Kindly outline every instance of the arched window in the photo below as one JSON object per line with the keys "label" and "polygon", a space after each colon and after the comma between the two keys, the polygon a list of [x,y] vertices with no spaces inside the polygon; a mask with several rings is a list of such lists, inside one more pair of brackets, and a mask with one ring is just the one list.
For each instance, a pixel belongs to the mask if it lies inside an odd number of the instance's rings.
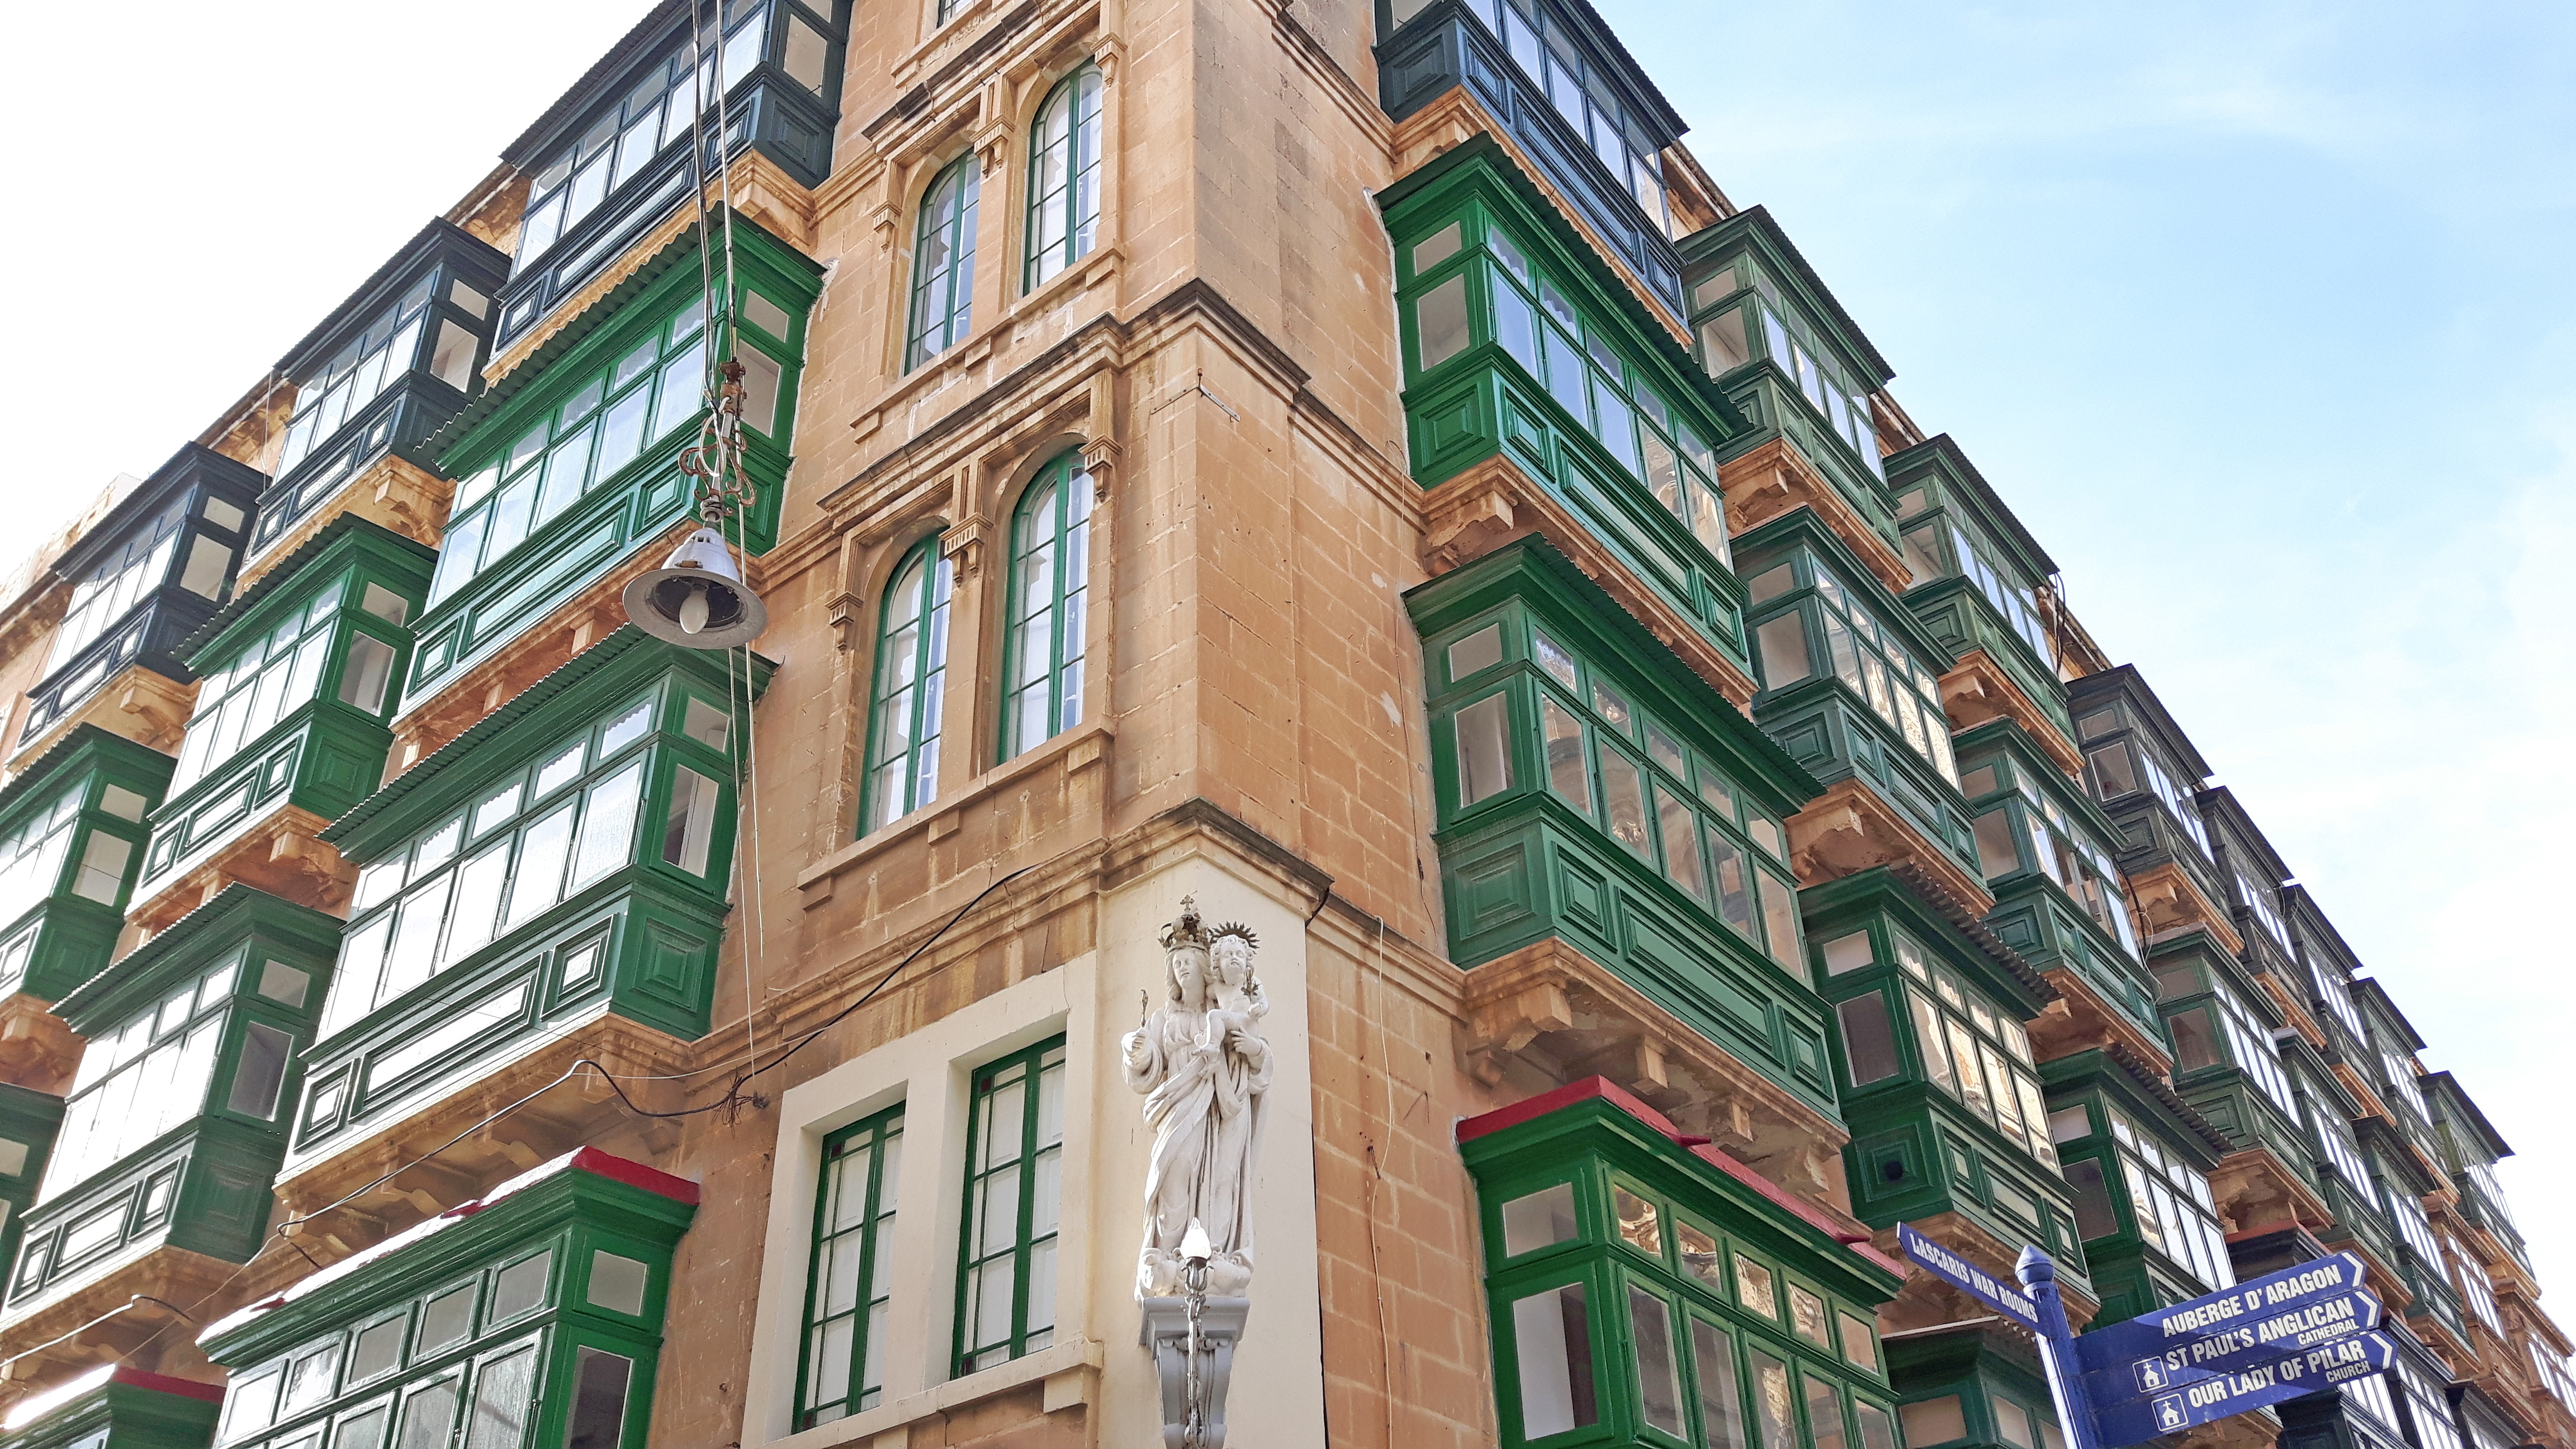
{"label": "arched window", "polygon": [[970,153],[939,173],[925,193],[919,215],[905,365],[907,371],[964,339],[970,327],[977,203],[980,179],[976,157]]}
{"label": "arched window", "polygon": [[953,586],[952,567],[933,537],[914,549],[898,569],[886,593],[881,616],[860,835],[882,827],[935,799],[941,732],[941,706]]}
{"label": "arched window", "polygon": [[1014,758],[1080,721],[1082,706],[1089,521],[1093,498],[1092,484],[1078,454],[1068,453],[1044,467],[1023,494],[1012,524],[1002,758]]}
{"label": "arched window", "polygon": [[1101,73],[1088,64],[1059,83],[1039,109],[1032,134],[1025,289],[1032,291],[1095,249],[1100,211],[1101,111]]}

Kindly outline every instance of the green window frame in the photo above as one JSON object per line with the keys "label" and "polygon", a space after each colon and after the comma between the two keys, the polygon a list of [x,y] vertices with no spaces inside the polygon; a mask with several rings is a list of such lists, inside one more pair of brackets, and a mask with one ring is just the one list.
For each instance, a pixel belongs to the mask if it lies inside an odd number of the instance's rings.
{"label": "green window frame", "polygon": [[1818,419],[1881,483],[1887,479],[1868,398],[1873,389],[1856,382],[1816,339],[1805,321],[1792,315],[1780,302],[1776,285],[1750,257],[1741,256],[1691,281],[1692,322],[1705,370],[1716,379],[1758,360],[1769,360],[1787,378]]}
{"label": "green window frame", "polygon": [[970,331],[980,176],[980,161],[971,151],[940,171],[924,191],[917,222],[904,368],[907,372],[963,341]]}
{"label": "green window frame", "polygon": [[[379,319],[296,386],[296,404],[273,475],[285,476],[353,417],[423,363],[423,333],[431,333],[434,346],[452,346],[437,324],[465,334],[465,362],[470,367],[480,339],[430,308],[446,272],[437,269],[424,276]],[[441,378],[463,391],[471,374],[461,378]]]}
{"label": "green window frame", "polygon": [[1783,835],[1703,753],[1679,741],[1573,650],[1556,643],[1544,629],[1532,628],[1530,656],[1538,674],[1538,734],[1549,793],[1783,967],[1796,974],[1802,958],[1795,889],[1779,866],[1784,863]]}
{"label": "green window frame", "polygon": [[[64,790],[48,807],[27,813],[5,836],[0,836],[0,928],[13,924],[45,902],[67,893],[120,909],[143,853],[141,840],[85,825],[83,802],[90,783],[85,780]],[[25,951],[33,947],[32,932],[0,949],[0,983],[14,978]],[[135,792],[111,785],[134,799],[134,815],[138,821],[146,806]]]}
{"label": "green window frame", "polygon": [[1023,289],[1032,292],[1092,252],[1097,243],[1102,199],[1102,74],[1095,65],[1084,64],[1058,83],[1038,109],[1032,128]]}
{"label": "green window frame", "polygon": [[1011,526],[1000,760],[1012,759],[1080,722],[1084,700],[1090,519],[1095,505],[1090,477],[1078,453],[1067,452],[1040,469],[1022,493]]}
{"label": "green window frame", "polygon": [[[380,584],[362,581],[357,605],[346,605],[342,586],[334,586],[266,635],[248,642],[230,662],[203,678],[168,792],[175,796],[260,743],[268,731],[299,706],[317,698],[331,697],[380,722],[390,717],[399,692],[395,687],[411,641],[405,625],[412,601]],[[346,632],[336,628],[345,612],[352,623]]]}
{"label": "green window frame", "polygon": [[1732,568],[1731,547],[1713,449],[1625,356],[1625,348],[1571,300],[1583,291],[1552,276],[1492,218],[1471,208],[1414,242],[1403,251],[1411,279],[1403,291],[1408,363],[1416,380],[1442,372],[1486,343],[1498,348],[1634,481],[1638,481],[1722,567]]}
{"label": "green window frame", "polygon": [[[654,453],[653,446],[696,424],[706,408],[708,378],[705,299],[697,296],[522,432],[501,457],[458,485],[427,602],[433,607],[526,542],[544,534],[547,525]],[[735,348],[746,367],[746,424],[784,443],[784,429],[777,425],[784,366],[758,347]],[[765,387],[769,426],[757,416]]]}
{"label": "green window frame", "polygon": [[910,549],[897,567],[882,599],[870,718],[869,761],[858,834],[869,834],[936,800],[941,745],[942,707],[954,581],[952,562],[943,554],[936,534]]}
{"label": "green window frame", "polygon": [[972,1076],[952,1376],[961,1377],[1052,1345],[1056,1302],[1056,1238],[1060,1214],[1066,1039],[1060,1035],[979,1067]]}
{"label": "green window frame", "polygon": [[1703,1214],[1618,1171],[1584,1163],[1480,1182],[1489,1265],[1487,1277],[1504,1443],[1519,1445],[1606,1442],[1735,1449],[1896,1449],[1873,1316],[1867,1306],[1838,1296]]}
{"label": "green window frame", "polygon": [[823,1143],[823,1166],[818,1184],[798,1380],[796,1428],[801,1431],[876,1407],[882,1396],[892,1261],[891,1239],[901,1157],[904,1108],[899,1104],[829,1134]]}
{"label": "green window frame", "polygon": [[[617,707],[534,761],[486,785],[474,802],[361,868],[321,1036],[327,1037],[520,931],[610,875],[646,858],[687,869],[666,856],[671,837],[645,828],[656,771],[657,718],[668,707],[658,687]],[[681,836],[701,827],[710,839],[694,846],[709,871],[721,871],[731,786],[730,770],[718,768],[715,781],[690,770],[714,794],[702,805],[693,790]],[[684,692],[681,733],[716,752],[726,749],[731,719],[722,706]],[[369,1067],[369,1088],[400,1075],[380,1059]],[[582,953],[567,951],[563,969],[572,971]]]}
{"label": "green window frame", "polygon": [[[1882,623],[1875,609],[1816,558],[1802,554],[1764,569],[1748,580],[1747,622],[1765,695],[1828,674],[1837,679],[1913,753],[1955,789],[1960,778],[1936,671],[1922,662],[1893,626]],[[1802,584],[1797,575],[1802,562],[1812,582]]]}

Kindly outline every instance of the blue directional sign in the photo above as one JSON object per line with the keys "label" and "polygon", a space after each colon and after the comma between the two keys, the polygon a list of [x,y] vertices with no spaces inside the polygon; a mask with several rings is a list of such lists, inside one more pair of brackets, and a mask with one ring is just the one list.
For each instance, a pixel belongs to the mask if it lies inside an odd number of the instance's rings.
{"label": "blue directional sign", "polygon": [[[2287,1325],[2297,1311],[2358,1291],[2367,1269],[2354,1253],[2343,1252],[2238,1284],[2233,1287],[2082,1334],[2075,1341],[2077,1363],[2087,1375],[2127,1375],[2133,1362],[2179,1350],[2188,1351],[2205,1340],[2218,1341],[2212,1356],[2260,1345],[2260,1340],[2240,1340],[2239,1335],[2264,1322],[2292,1335],[2325,1326],[2324,1321],[2299,1327]],[[2281,1342],[2284,1351],[2297,1344]]]}
{"label": "blue directional sign", "polygon": [[2396,1346],[2385,1334],[2374,1331],[2284,1356],[2274,1362],[2233,1373],[2214,1375],[2159,1394],[2096,1407],[2094,1421],[2100,1449],[2117,1449],[2322,1390],[2393,1366]]}
{"label": "blue directional sign", "polygon": [[2029,1294],[2014,1284],[2001,1280],[1934,1240],[1918,1232],[1910,1224],[1898,1224],[1898,1244],[1909,1259],[2028,1330],[2040,1332],[2041,1318]]}
{"label": "blue directional sign", "polygon": [[[2250,1318],[2239,1318],[2174,1347],[2084,1373],[2085,1393],[2101,1408],[2131,1398],[2150,1397],[2210,1378],[2244,1372],[2306,1350],[2358,1337],[2379,1326],[2382,1302],[2367,1290],[2357,1288],[2325,1298],[2312,1300]],[[2077,1339],[2079,1358],[2083,1357],[2084,1339]]]}

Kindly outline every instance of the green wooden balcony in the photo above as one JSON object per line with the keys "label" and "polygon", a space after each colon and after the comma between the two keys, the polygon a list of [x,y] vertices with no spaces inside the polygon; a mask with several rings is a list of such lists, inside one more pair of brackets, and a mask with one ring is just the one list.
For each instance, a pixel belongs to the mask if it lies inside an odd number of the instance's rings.
{"label": "green wooden balcony", "polygon": [[361,868],[330,1002],[304,1067],[307,1084],[294,1147],[299,1163],[329,1152],[447,1084],[471,1079],[580,1021],[610,1011],[685,1040],[706,1032],[733,850],[736,721],[727,702],[743,685],[726,677],[727,656],[665,644],[629,625],[580,654],[378,791],[322,834]]}
{"label": "green wooden balcony", "polygon": [[1742,588],[1730,570],[1727,528],[1716,476],[1715,449],[1744,430],[1743,421],[1664,328],[1493,139],[1478,137],[1416,170],[1377,198],[1397,247],[1399,305],[1407,384],[1404,398],[1414,479],[1428,490],[1498,457],[1511,460],[1596,543],[1740,671],[1748,668],[1741,624]]}
{"label": "green wooden balcony", "polygon": [[1844,1153],[1854,1213],[1875,1228],[1957,1212],[2012,1252],[2025,1242],[2041,1243],[2058,1261],[2067,1287],[2089,1298],[2072,1201],[2050,1138],[2040,1079],[2024,1024],[2056,996],[2043,981],[1993,954],[1927,905],[1887,868],[1877,868],[1808,888],[1801,895],[1813,971],[1835,1012],[1838,1088],[1853,1136]]}
{"label": "green wooden balcony", "polygon": [[2137,958],[2138,944],[2118,862],[2113,854],[2114,828],[2090,798],[2074,788],[2027,733],[2013,720],[1992,720],[1961,733],[1956,740],[1976,842],[1980,875],[1997,902],[1986,918],[1998,937],[2042,971],[2063,968],[2075,974],[2150,1040],[2163,1043],[2153,985]]}
{"label": "green wooden balcony", "polygon": [[2174,1091],[2239,1149],[2261,1147],[2308,1179],[2314,1174],[2315,1148],[2301,1125],[2299,1103],[2273,1033],[2283,1024],[2276,1009],[2220,941],[2203,929],[2156,941],[2146,963],[2156,983],[2166,1034],[2175,1045]]}
{"label": "green wooden balcony", "polygon": [[147,815],[161,800],[174,767],[171,757],[85,722],[75,727],[0,789],[0,996],[19,992],[50,1003],[107,967],[144,857]]}
{"label": "green wooden balcony", "polygon": [[231,1370],[230,1392],[216,1443],[243,1449],[303,1449],[316,1444],[445,1446],[461,1425],[471,1449],[569,1445],[576,1449],[641,1449],[647,1439],[673,1250],[697,1210],[698,1185],[631,1161],[583,1147],[206,1327],[199,1341],[210,1360]]}
{"label": "green wooden balcony", "polygon": [[1944,868],[1971,882],[1980,876],[1938,679],[1951,663],[1946,653],[1812,511],[1800,510],[1744,533],[1736,542],[1749,585],[1748,625],[1755,638],[1762,692],[1755,699],[1753,717],[1800,764],[1827,785],[1853,778],[1886,803]]}
{"label": "green wooden balcony", "polygon": [[1908,1449],[2065,1449],[2066,1439],[2057,1421],[2051,1391],[2039,1371],[2027,1337],[1993,1319],[1975,1324],[1910,1333],[1888,1342],[1889,1380],[1902,1399],[1898,1413]]}
{"label": "green wooden balcony", "polygon": [[534,351],[439,430],[427,445],[445,476],[459,478],[400,708],[406,713],[695,512],[694,483],[679,467],[707,415],[708,347],[727,348],[746,365],[746,469],[760,496],[742,526],[748,551],[762,553],[773,543],[790,460],[807,314],[819,293],[821,266],[738,215],[714,222],[734,240],[735,320],[708,327],[695,229],[688,229]]}
{"label": "green wooden balcony", "polygon": [[2043,1063],[2050,1126],[2075,1200],[2078,1226],[2105,1322],[2128,1318],[2233,1284],[2235,1276],[2208,1176],[2231,1146],[2166,1086],[2096,1048]]}
{"label": "green wooden balcony", "polygon": [[0,1427],[0,1449],[208,1449],[226,1391],[221,1386],[172,1377],[121,1364],[108,1364],[89,1371],[60,1386],[18,1400]]}
{"label": "green wooden balcony", "polygon": [[55,1010],[90,1043],[64,1105],[61,1130],[30,1211],[8,1301],[17,1312],[165,1243],[232,1262],[247,1262],[264,1239],[273,1201],[269,1191],[285,1147],[284,1110],[294,1099],[297,1049],[308,1040],[326,991],[340,922],[323,914],[236,884],[57,1003]]}
{"label": "green wooden balcony", "polygon": [[1827,1074],[1824,1009],[1800,976],[1795,894],[1779,822],[1816,788],[1773,744],[1543,540],[1524,539],[1410,592],[1406,602],[1425,643],[1441,853],[1452,959],[1472,968],[1553,936],[1618,974],[1686,1025],[1829,1116],[1835,1100]]}
{"label": "green wooden balcony", "polygon": [[406,623],[420,608],[434,556],[431,550],[360,516],[336,518],[211,618],[185,650],[203,681],[165,802],[152,813],[153,841],[137,896],[147,901],[281,811],[299,811],[308,833],[362,800],[380,778],[392,737],[386,723],[413,637]]}
{"label": "green wooden balcony", "polygon": [[1834,1221],[1718,1151],[1684,1138],[1660,1115],[1597,1076],[1459,1124],[1456,1134],[1479,1198],[1503,1444],[1835,1444],[1896,1449],[1890,1396],[1873,1318],[1902,1282],[1899,1267],[1867,1246],[1839,1242]]}

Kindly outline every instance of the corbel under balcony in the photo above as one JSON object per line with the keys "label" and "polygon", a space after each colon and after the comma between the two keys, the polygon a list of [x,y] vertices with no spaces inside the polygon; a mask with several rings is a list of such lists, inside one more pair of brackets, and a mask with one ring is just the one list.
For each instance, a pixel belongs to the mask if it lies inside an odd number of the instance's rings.
{"label": "corbel under balcony", "polygon": [[[1897,1297],[1877,1310],[1882,1338],[1914,1330],[1939,1327],[1991,1316],[1993,1310],[1928,1272],[1917,1269],[1910,1271]],[[2023,1244],[2007,1243],[1954,1209],[1911,1222],[1912,1227],[2006,1283],[2017,1282],[2014,1266]],[[2071,1325],[2079,1331],[2099,1312],[2099,1302],[2059,1279],[2065,1308]],[[1871,1241],[1881,1254],[1906,1262],[1897,1241],[1897,1226],[1877,1230]]]}
{"label": "corbel under balcony", "polygon": [[1775,437],[1719,465],[1730,534],[1738,535],[1803,507],[1808,508],[1894,593],[1901,595],[1916,582],[1896,547],[1870,525],[1794,445]]}
{"label": "corbel under balcony", "polygon": [[1870,1230],[1851,1214],[1840,1154],[1849,1132],[1685,1025],[1607,967],[1552,936],[1469,970],[1456,1044],[1462,1069],[1490,1088],[1518,1076],[1534,1092],[1595,1076],[1605,1077],[1781,1187],[1831,1215],[1855,1237]]}
{"label": "corbel under balcony", "polygon": [[2049,716],[1982,645],[1969,648],[1940,679],[1941,702],[1954,734],[1991,720],[2006,719],[2018,725],[2069,779],[2082,780],[2082,756]]}
{"label": "corbel under balcony", "polygon": [[25,767],[83,723],[91,724],[165,754],[177,754],[199,688],[195,682],[182,683],[136,662],[118,670],[74,707],[34,736],[22,740],[7,762],[12,773]]}
{"label": "corbel under balcony", "polygon": [[47,1385],[102,1362],[121,1361],[162,1373],[209,1378],[216,1375],[196,1348],[191,1327],[171,1307],[203,1307],[236,1278],[239,1264],[160,1243],[130,1257],[113,1259],[77,1287],[0,1321],[0,1357],[9,1360],[0,1375],[10,1387]]}
{"label": "corbel under balcony", "polygon": [[2323,1231],[2332,1220],[2332,1209],[2300,1175],[2265,1146],[2242,1148],[2223,1157],[2207,1178],[2222,1226],[2230,1236],[2245,1232],[2270,1233],[2292,1225],[2312,1234]]}
{"label": "corbel under balcony", "polygon": [[148,898],[137,901],[127,913],[127,934],[137,942],[155,936],[218,895],[230,883],[241,882],[273,896],[333,914],[345,914],[357,874],[333,846],[315,838],[330,821],[301,806],[285,804],[227,833],[212,849],[159,884]]}
{"label": "corbel under balcony", "polygon": [[1645,585],[1583,525],[1508,455],[1498,454],[1450,478],[1421,496],[1424,516],[1421,557],[1427,572],[1434,577],[1455,570],[1526,534],[1537,532],[1621,605],[1705,681],[1747,714],[1758,686],[1698,625]]}
{"label": "corbel under balcony", "polygon": [[1975,878],[1930,843],[1870,787],[1851,776],[1837,782],[1787,821],[1791,864],[1802,889],[1880,866],[1912,868],[1939,891],[1955,898],[1969,916],[1980,917],[1994,909],[1994,897]]}
{"label": "corbel under balcony", "polygon": [[239,570],[234,592],[237,597],[341,515],[354,513],[428,547],[438,546],[454,483],[396,454],[386,453],[364,468],[293,526],[246,560]]}
{"label": "corbel under balcony", "polygon": [[2129,903],[2143,940],[2151,943],[2171,935],[2197,929],[2206,932],[2233,958],[2241,958],[2245,944],[2224,909],[2212,902],[2177,861],[2166,860],[2134,873],[2125,873]]}
{"label": "corbel under balcony", "polygon": [[[295,1240],[272,1248],[302,1263],[298,1247],[326,1265],[478,1196],[494,1185],[583,1145],[651,1160],[678,1146],[678,1123],[639,1115],[618,1094],[651,1111],[671,1111],[689,1105],[687,1089],[669,1078],[701,1064],[685,1044],[633,1020],[605,1012],[515,1058],[484,1064],[464,1088],[423,1098],[415,1108],[309,1157],[289,1156],[274,1189],[284,1209],[280,1235]],[[721,1094],[732,1078],[714,1073],[693,1079],[700,1092]],[[740,1027],[718,1027],[711,1042]]]}
{"label": "corbel under balcony", "polygon": [[59,1097],[68,1091],[84,1049],[83,1040],[49,1010],[49,1004],[20,991],[0,1000],[0,1081]]}
{"label": "corbel under balcony", "polygon": [[2147,1079],[2168,1083],[2175,1063],[2163,1044],[2131,1021],[2125,1013],[2103,998],[2091,983],[2073,968],[2059,966],[2041,974],[2060,994],[2027,1028],[2037,1059],[2044,1061],[2081,1050],[2100,1048],[2125,1057],[2132,1070]]}

